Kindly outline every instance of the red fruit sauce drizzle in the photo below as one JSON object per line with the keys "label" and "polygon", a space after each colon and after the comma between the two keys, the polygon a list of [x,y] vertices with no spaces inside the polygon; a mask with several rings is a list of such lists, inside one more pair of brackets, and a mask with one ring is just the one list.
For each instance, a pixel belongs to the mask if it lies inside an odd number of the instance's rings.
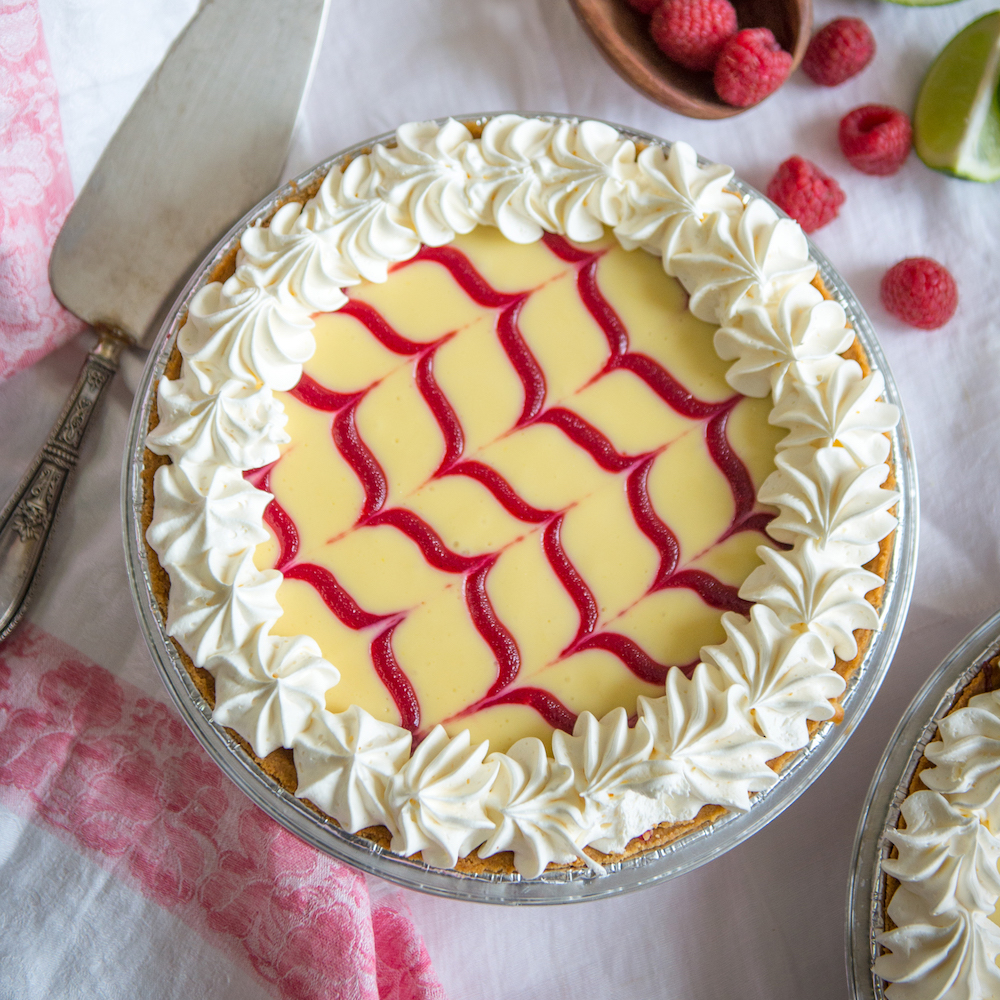
{"label": "red fruit sauce drizzle", "polygon": [[[298,553],[300,541],[296,525],[290,516],[276,501],[272,500],[264,510],[263,520],[271,529],[279,544],[279,553],[274,568],[281,570],[295,559]],[[270,474],[276,462],[267,466],[244,472],[244,478],[258,489],[270,493]]]}
{"label": "red fruit sauce drizzle", "polygon": [[379,615],[368,612],[361,608],[350,594],[337,580],[331,572],[323,567],[310,563],[299,563],[282,570],[285,578],[300,580],[309,584],[314,588],[332,613],[345,625],[354,630],[365,629],[398,615]]}
{"label": "red fruit sauce drizzle", "polygon": [[380,464],[361,439],[356,426],[356,410],[359,400],[355,400],[338,412],[333,421],[332,435],[335,445],[360,480],[365,494],[365,499],[360,518],[364,520],[373,515],[384,505],[388,492],[385,476]]}
{"label": "red fruit sauce drizzle", "polygon": [[514,681],[520,670],[520,653],[516,641],[498,618],[486,592],[486,576],[498,557],[494,555],[466,577],[464,584],[464,596],[474,625],[490,646],[499,666],[498,675],[486,695],[487,699],[497,696]]}
{"label": "red fruit sauce drizzle", "polygon": [[572,734],[577,716],[552,694],[544,689],[526,686],[507,690],[492,698],[488,697],[467,707],[453,717],[455,720],[467,717],[483,709],[505,704],[518,704],[532,708],[554,729],[559,729]]}
{"label": "red fruit sauce drizzle", "polygon": [[358,525],[371,526],[390,525],[413,540],[420,549],[426,561],[434,568],[445,572],[462,574],[479,568],[486,560],[491,559],[493,555],[464,556],[454,552],[447,547],[437,533],[421,518],[411,511],[401,508],[391,508],[359,520]]}
{"label": "red fruit sauce drizzle", "polygon": [[416,733],[420,725],[420,708],[418,699],[409,679],[399,666],[394,655],[391,642],[393,633],[398,621],[377,636],[371,646],[371,656],[376,672],[383,684],[391,693],[400,715],[400,726]]}
{"label": "red fruit sauce drizzle", "polygon": [[546,389],[544,375],[537,361],[521,337],[518,326],[519,315],[523,304],[522,299],[503,311],[498,320],[498,339],[521,382],[524,390],[524,401],[521,415],[516,425],[517,428],[525,427],[537,418],[543,406]]}
{"label": "red fruit sauce drizzle", "polygon": [[538,509],[524,501],[498,472],[483,463],[476,461],[466,461],[455,464],[451,468],[438,471],[437,475],[463,475],[476,480],[486,487],[509,513],[520,520],[530,523],[541,523],[556,515],[555,511]]}
{"label": "red fruit sauce drizzle", "polygon": [[[542,422],[556,427],[602,468],[613,473],[627,472],[625,491],[636,524],[657,549],[661,563],[648,593],[679,587],[691,589],[710,607],[747,614],[751,605],[732,587],[699,569],[679,569],[680,548],[672,529],[656,515],[648,490],[648,475],[658,452],[623,455],[600,430],[566,407],[544,408],[546,384],[543,372],[517,326],[521,308],[532,292],[504,293],[493,288],[457,247],[425,247],[411,260],[395,266],[393,271],[421,260],[443,265],[466,294],[479,305],[499,310],[495,333],[524,389],[524,404],[514,430]],[[516,640],[500,620],[487,594],[486,581],[499,553],[467,556],[454,552],[420,516],[403,508],[385,508],[388,490],[384,471],[357,431],[356,409],[369,389],[351,393],[332,392],[305,374],[290,394],[309,407],[334,414],[331,430],[334,445],[361,482],[366,497],[355,527],[391,526],[415,542],[428,564],[441,571],[463,575],[462,593],[471,621],[492,652],[497,664],[497,676],[484,696],[454,716],[455,720],[503,703],[529,706],[554,728],[571,732],[577,716],[549,691],[532,686],[513,687],[522,662]],[[559,658],[596,648],[613,654],[639,679],[658,686],[675,665],[690,677],[697,662],[682,665],[657,663],[632,639],[610,630],[596,631],[600,617],[595,597],[564,550],[559,537],[565,511],[537,509],[524,500],[500,473],[480,461],[462,460],[465,443],[461,422],[434,377],[434,354],[451,333],[427,345],[400,336],[372,306],[353,298],[338,311],[359,320],[386,349],[401,356],[415,356],[415,382],[441,430],[446,452],[432,479],[461,474],[480,482],[511,515],[526,523],[542,525],[542,550],[580,616],[576,634]],[[651,357],[629,350],[628,329],[597,287],[596,268],[603,251],[587,251],[549,233],[542,240],[554,255],[577,266],[577,294],[608,340],[610,356],[595,381],[618,368],[628,370],[644,381],[667,405],[690,420],[704,421],[707,451],[730,485],[736,510],[732,521],[718,542],[744,530],[763,531],[773,515],[754,511],[755,495],[750,474],[727,440],[726,423],[740,396],[713,403],[698,399]],[[392,635],[407,613],[373,614],[362,608],[325,567],[298,561],[299,535],[292,518],[272,499],[263,516],[280,544],[276,566],[286,577],[309,583],[336,617],[349,628],[362,631],[386,623],[369,647],[375,671],[396,705],[402,725],[422,739],[420,704],[412,684],[394,657]],[[268,491],[272,466],[246,472],[246,479]]]}
{"label": "red fruit sauce drizzle", "polygon": [[597,603],[583,579],[565,553],[560,540],[560,533],[564,515],[560,513],[548,524],[543,533],[543,551],[561,583],[576,607],[580,619],[576,635],[571,643],[562,652],[561,656],[565,657],[587,635],[593,632],[599,617]]}

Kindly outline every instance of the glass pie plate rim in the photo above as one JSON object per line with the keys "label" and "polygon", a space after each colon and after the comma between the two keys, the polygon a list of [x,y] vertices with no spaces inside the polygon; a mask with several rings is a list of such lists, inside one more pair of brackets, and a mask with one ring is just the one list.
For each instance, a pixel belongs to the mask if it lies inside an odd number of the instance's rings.
{"label": "glass pie plate rim", "polygon": [[[881,606],[882,630],[874,636],[843,697],[844,718],[840,724],[824,723],[782,772],[775,787],[756,796],[748,813],[727,815],[671,844],[610,866],[605,875],[594,875],[585,869],[552,870],[531,881],[517,875],[470,873],[435,868],[394,854],[365,839],[343,831],[332,820],[312,810],[264,773],[232,737],[211,719],[211,709],[198,692],[166,631],[153,592],[141,521],[143,489],[141,478],[144,440],[156,387],[165,367],[190,300],[248,226],[271,215],[277,206],[342,162],[396,136],[391,131],[356,144],[321,162],[270,194],[240,220],[202,260],[166,314],[150,352],[132,407],[123,466],[121,495],[125,551],[130,586],[143,636],[171,699],[210,757],[245,794],[277,822],[312,846],[359,869],[416,890],[455,899],[512,904],[545,904],[595,899],[630,891],[688,872],[737,846],[785,809],[821,774],[856,728],[881,684],[900,636],[913,585],[918,527],[916,469],[898,392],[870,322],[859,302],[825,257],[810,241],[810,253],[830,294],[843,305],[873,367],[885,375],[885,399],[900,407],[901,420],[891,435],[899,499],[898,523]],[[671,145],[656,136],[609,122],[623,136],[645,144]],[[506,111],[451,116],[460,121],[482,123]],[[742,196],[764,197],[753,188],[735,178],[729,185]],[[548,120],[577,120],[567,114],[530,114]]]}
{"label": "glass pie plate rim", "polygon": [[873,777],[861,814],[853,848],[847,895],[846,953],[851,995],[856,1000],[884,1000],[886,985],[872,969],[881,949],[875,937],[884,929],[883,913],[884,883],[882,864],[892,846],[885,837],[886,830],[895,828],[903,801],[909,793],[909,784],[926,746],[933,740],[940,721],[951,708],[959,694],[981,669],[985,662],[1000,651],[1000,614],[999,610],[963,638],[926,680],[908,706],[888,743]]}

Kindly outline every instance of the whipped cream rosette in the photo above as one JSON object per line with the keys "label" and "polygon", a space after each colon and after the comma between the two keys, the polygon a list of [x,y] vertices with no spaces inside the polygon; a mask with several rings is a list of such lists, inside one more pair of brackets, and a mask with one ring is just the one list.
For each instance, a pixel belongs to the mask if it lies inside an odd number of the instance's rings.
{"label": "whipped cream rosette", "polygon": [[[509,850],[519,874],[534,879],[551,863],[604,870],[592,851],[614,856],[658,824],[691,824],[707,806],[742,812],[780,780],[774,761],[809,745],[817,725],[836,718],[847,672],[836,666],[858,656],[856,630],[878,630],[880,613],[867,596],[885,581],[868,568],[896,527],[889,438],[899,418],[880,374],[843,355],[856,340],[844,308],[813,286],[819,271],[800,228],[759,197],[740,197],[729,168],[700,163],[689,145],[641,145],[602,122],[496,116],[476,134],[459,121],[413,123],[329,172],[306,201],[290,201],[242,233],[230,276],[197,290],[177,339],[181,368],[157,385],[157,421],[145,439],[149,451],[164,458],[153,476],[154,509],[145,536],[170,581],[165,631],[215,682],[214,720],[238,733],[261,759],[278,747],[292,751],[297,792],[351,832],[385,826],[394,852],[447,868],[476,848],[481,859]],[[283,612],[276,595],[283,573],[253,564],[272,494],[251,484],[242,474],[274,463],[287,439],[281,393],[295,387],[314,349],[314,316],[346,307],[345,290],[364,282],[385,282],[392,267],[481,226],[496,227],[511,243],[530,244],[554,234],[580,245],[612,232],[622,248],[654,254],[687,293],[690,314],[717,327],[714,344],[734,391],[771,401],[770,423],[786,432],[756,500],[776,510],[756,567],[738,590],[744,614],[723,613],[724,643],[704,647],[692,670],[669,669],[661,694],[602,716],[580,712],[571,731],[553,733],[550,754],[539,738],[520,738],[504,753],[436,725],[411,747],[411,732],[354,706],[332,713],[325,700],[344,670],[324,659],[312,637],[272,635]]]}

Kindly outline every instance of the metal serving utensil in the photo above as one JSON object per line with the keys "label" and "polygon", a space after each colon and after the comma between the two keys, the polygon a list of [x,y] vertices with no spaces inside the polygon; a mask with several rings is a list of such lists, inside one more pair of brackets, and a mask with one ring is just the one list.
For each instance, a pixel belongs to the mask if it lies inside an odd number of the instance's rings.
{"label": "metal serving utensil", "polygon": [[177,293],[192,268],[236,220],[277,185],[286,158],[294,124],[316,56],[328,0],[207,0],[177,39],[119,127],[77,199],[53,247],[49,273],[52,290],[63,305],[93,327],[99,339],[48,438],[0,515],[0,642],[9,635],[25,611],[89,422],[126,346],[142,347],[170,293]]}

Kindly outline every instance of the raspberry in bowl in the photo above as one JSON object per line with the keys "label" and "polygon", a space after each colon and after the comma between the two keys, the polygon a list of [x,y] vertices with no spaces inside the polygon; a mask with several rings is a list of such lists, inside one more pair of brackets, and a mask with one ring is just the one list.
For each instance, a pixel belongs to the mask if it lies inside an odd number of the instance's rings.
{"label": "raspberry in bowl", "polygon": [[780,46],[769,28],[747,28],[726,40],[714,69],[713,80],[717,95],[728,104],[740,108],[747,108],[757,104],[780,87],[790,75],[793,57]]}
{"label": "raspberry in bowl", "polygon": [[[644,13],[642,9],[651,6],[639,0],[570,0],[574,12],[598,49],[620,76],[656,103],[690,117],[705,119],[721,119],[739,114],[752,104],[738,106],[719,97],[711,70],[690,69],[662,52],[651,33],[652,16],[658,12]],[[782,0],[774,3],[736,3],[737,29],[768,29],[778,46],[789,58],[787,72],[775,86],[759,94],[762,100],[798,67],[809,43],[812,21],[811,0]],[[705,23],[702,15],[692,20]]]}
{"label": "raspberry in bowl", "polygon": [[697,71],[709,71],[713,69],[722,50],[729,38],[737,33],[738,24],[736,11],[728,0],[662,0],[652,13],[650,32],[657,45],[670,59],[686,68]]}

